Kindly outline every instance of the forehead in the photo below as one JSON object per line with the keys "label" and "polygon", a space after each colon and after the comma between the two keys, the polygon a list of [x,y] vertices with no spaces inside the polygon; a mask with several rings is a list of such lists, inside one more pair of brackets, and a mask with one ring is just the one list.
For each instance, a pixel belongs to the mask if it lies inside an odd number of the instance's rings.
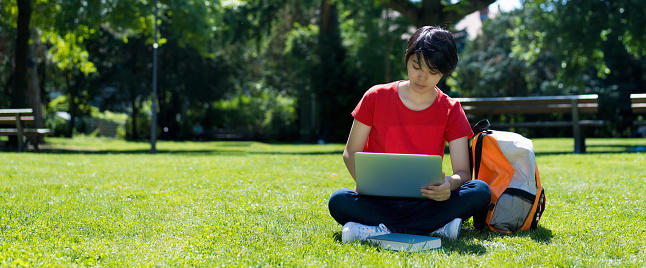
{"label": "forehead", "polygon": [[409,58],[408,62],[412,64],[418,65],[422,68],[431,71],[436,71],[436,69],[435,68],[431,68],[424,58],[424,56],[420,54],[414,54]]}

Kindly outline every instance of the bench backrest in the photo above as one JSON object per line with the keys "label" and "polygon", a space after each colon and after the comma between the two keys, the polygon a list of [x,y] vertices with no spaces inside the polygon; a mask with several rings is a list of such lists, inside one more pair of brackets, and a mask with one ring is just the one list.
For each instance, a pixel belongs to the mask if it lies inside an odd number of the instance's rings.
{"label": "bench backrest", "polygon": [[560,113],[571,113],[575,104],[579,113],[596,113],[598,109],[598,103],[597,105],[598,94],[589,94],[587,95],[553,96],[531,97],[504,97],[482,98],[456,98],[461,104],[466,114],[548,114],[557,112]]}
{"label": "bench backrest", "polygon": [[34,118],[32,109],[0,109],[0,125],[16,125],[19,116],[21,124],[29,123],[33,123],[35,119]]}
{"label": "bench backrest", "polygon": [[643,114],[646,113],[646,93],[641,93],[643,94],[632,94],[630,95],[632,104],[632,109],[633,113]]}
{"label": "bench backrest", "polygon": [[[574,102],[579,113],[595,114],[598,110],[598,94],[587,94],[585,95],[555,96],[533,97],[501,97],[479,98],[456,98],[461,104],[466,114],[548,114],[557,112],[560,113],[571,113]],[[642,114],[646,113],[646,93],[630,94],[631,102],[632,112],[636,114]]]}

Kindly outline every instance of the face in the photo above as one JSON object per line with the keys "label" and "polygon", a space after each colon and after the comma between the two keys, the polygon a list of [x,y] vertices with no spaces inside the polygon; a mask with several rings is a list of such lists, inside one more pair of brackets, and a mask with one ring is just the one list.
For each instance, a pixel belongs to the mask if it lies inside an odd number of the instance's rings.
{"label": "face", "polygon": [[410,81],[410,85],[411,89],[422,92],[433,90],[442,77],[442,73],[436,70],[430,70],[425,62],[423,57],[418,58],[414,55],[408,59],[407,65],[408,77]]}

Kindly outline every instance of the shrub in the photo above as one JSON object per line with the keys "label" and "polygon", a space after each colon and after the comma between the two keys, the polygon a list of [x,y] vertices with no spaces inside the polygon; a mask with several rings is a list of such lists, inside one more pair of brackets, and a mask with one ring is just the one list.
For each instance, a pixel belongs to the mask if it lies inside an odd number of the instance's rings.
{"label": "shrub", "polygon": [[268,88],[262,88],[261,84],[257,84],[245,93],[229,98],[218,101],[213,104],[214,107],[217,127],[234,130],[247,137],[259,140],[286,140],[294,137],[297,134],[296,121],[295,98]]}

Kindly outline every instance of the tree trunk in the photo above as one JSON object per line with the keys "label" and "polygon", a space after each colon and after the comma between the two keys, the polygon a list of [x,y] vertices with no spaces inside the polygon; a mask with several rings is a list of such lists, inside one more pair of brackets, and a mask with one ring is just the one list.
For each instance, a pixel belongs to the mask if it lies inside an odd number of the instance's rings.
{"label": "tree trunk", "polygon": [[314,79],[315,83],[314,89],[315,95],[313,101],[313,105],[319,99],[321,102],[320,108],[315,106],[318,110],[314,112],[313,122],[314,132],[316,139],[321,140],[326,139],[328,134],[328,122],[327,117],[330,113],[326,110],[331,103],[326,103],[326,91],[330,88],[328,79],[332,74],[330,67],[334,61],[334,52],[331,45],[332,41],[330,32],[332,16],[332,8],[335,8],[331,2],[331,0],[321,0],[319,24],[318,49],[317,54],[319,55],[320,61],[317,79]]}
{"label": "tree trunk", "polygon": [[[15,62],[13,75],[11,77],[13,84],[10,90],[10,106],[13,108],[23,108],[27,107],[26,95],[27,87],[27,70],[26,70],[28,58],[27,54],[29,45],[30,27],[29,27],[31,15],[31,0],[17,0],[18,11],[17,24],[17,35],[14,54],[14,62]],[[16,136],[9,136],[8,143],[10,147],[18,145],[18,140]]]}
{"label": "tree trunk", "polygon": [[[38,75],[39,76],[38,81],[39,82],[38,89],[40,94],[39,95],[40,98],[39,101],[40,112],[42,120],[40,120],[41,124],[36,123],[36,126],[41,127],[46,127],[44,120],[45,120],[46,109],[46,105],[48,101],[46,90],[47,66],[47,59],[45,55],[41,53],[42,58],[41,59]],[[44,136],[40,136],[39,143],[44,143]]]}
{"label": "tree trunk", "polygon": [[43,114],[42,109],[38,75],[37,69],[35,64],[31,63],[27,69],[28,83],[27,90],[28,88],[29,106],[32,108],[35,122],[34,123],[35,128],[44,128],[43,118]]}
{"label": "tree trunk", "polygon": [[135,92],[134,94],[134,89],[130,89],[131,94],[130,95],[131,97],[130,102],[131,100],[132,112],[132,116],[131,114],[132,122],[131,137],[129,137],[133,140],[138,140],[137,125],[137,118],[139,110],[137,106],[137,102]]}
{"label": "tree trunk", "polygon": [[17,34],[14,61],[15,59],[14,80],[13,89],[11,93],[11,97],[12,101],[11,106],[14,108],[25,108],[27,105],[26,99],[27,85],[27,67],[30,30],[29,26],[31,15],[31,0],[17,0],[18,7],[17,28]]}
{"label": "tree trunk", "polygon": [[350,75],[344,61],[346,51],[342,44],[341,33],[337,8],[335,1],[329,0],[321,0],[317,53],[320,60],[320,64],[314,74],[312,87],[316,95],[315,101],[320,108],[316,111],[316,117],[315,124],[318,129],[318,138],[326,140],[342,140],[347,133],[345,122],[339,119],[339,107],[343,107],[344,104],[338,96],[345,92],[348,88],[352,88],[352,84],[347,84],[353,79],[346,79]]}
{"label": "tree trunk", "polygon": [[65,76],[66,80],[66,84],[68,91],[68,103],[69,105],[68,110],[70,117],[67,132],[65,136],[69,138],[73,137],[73,133],[76,117],[76,110],[77,106],[75,100],[77,96],[76,92],[76,86],[73,87],[71,84],[72,77],[71,70],[67,70]]}
{"label": "tree trunk", "polygon": [[[42,104],[41,91],[38,73],[38,66],[34,60],[28,60],[27,69],[27,88],[29,104],[33,111],[34,119],[35,119],[34,126],[36,128],[44,128],[43,111]],[[37,47],[40,43],[37,41],[40,37],[36,33],[33,39],[34,43],[29,51],[30,59],[35,59],[37,54]]]}

